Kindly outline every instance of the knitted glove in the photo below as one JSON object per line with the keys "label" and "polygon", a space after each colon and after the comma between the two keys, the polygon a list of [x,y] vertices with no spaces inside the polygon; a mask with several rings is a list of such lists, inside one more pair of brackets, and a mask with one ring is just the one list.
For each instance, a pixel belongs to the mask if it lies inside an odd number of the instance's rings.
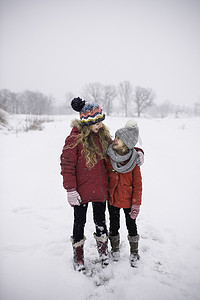
{"label": "knitted glove", "polygon": [[80,196],[78,192],[75,190],[70,190],[72,191],[67,191],[67,195],[68,201],[71,206],[75,206],[75,205],[79,206],[81,202],[82,201]]}
{"label": "knitted glove", "polygon": [[144,162],[144,154],[140,151],[137,152],[139,156],[137,159],[137,165],[140,167]]}
{"label": "knitted glove", "polygon": [[129,213],[131,218],[134,219],[136,219],[137,215],[138,216],[140,209],[140,205],[133,204],[131,207],[131,212]]}

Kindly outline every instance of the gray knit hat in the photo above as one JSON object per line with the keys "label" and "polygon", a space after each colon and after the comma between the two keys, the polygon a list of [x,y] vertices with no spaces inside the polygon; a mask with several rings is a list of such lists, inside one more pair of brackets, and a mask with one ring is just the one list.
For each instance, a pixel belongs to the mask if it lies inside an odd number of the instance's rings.
{"label": "gray knit hat", "polygon": [[137,144],[138,140],[139,133],[139,129],[136,122],[134,120],[130,120],[126,123],[125,127],[118,129],[115,134],[120,138],[129,149],[133,149],[136,144]]}

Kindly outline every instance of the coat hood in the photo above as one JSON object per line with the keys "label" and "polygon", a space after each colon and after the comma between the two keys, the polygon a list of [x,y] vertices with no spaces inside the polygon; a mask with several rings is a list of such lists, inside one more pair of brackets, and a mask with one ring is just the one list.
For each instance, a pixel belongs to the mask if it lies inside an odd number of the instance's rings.
{"label": "coat hood", "polygon": [[73,119],[75,120],[72,120],[71,125],[70,125],[72,128],[77,127],[78,131],[81,132],[82,124],[81,126],[81,121],[77,119]]}
{"label": "coat hood", "polygon": [[74,133],[75,132],[80,133],[83,126],[81,125],[81,121],[77,119],[76,119],[72,120],[72,121],[70,125],[72,128],[71,134],[73,132]]}

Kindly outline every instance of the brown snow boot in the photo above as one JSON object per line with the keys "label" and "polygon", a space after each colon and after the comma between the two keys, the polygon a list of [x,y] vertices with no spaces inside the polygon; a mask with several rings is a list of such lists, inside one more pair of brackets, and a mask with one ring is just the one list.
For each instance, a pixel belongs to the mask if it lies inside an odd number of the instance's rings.
{"label": "brown snow boot", "polygon": [[97,243],[97,247],[99,255],[101,262],[103,268],[107,266],[109,264],[108,247],[108,238],[106,234],[103,234],[103,235],[99,237],[94,233],[94,237],[95,237]]}
{"label": "brown snow boot", "polygon": [[120,257],[119,245],[120,243],[120,238],[119,234],[115,236],[110,236],[109,234],[109,238],[111,245],[111,254],[112,258],[114,261],[118,261]]}
{"label": "brown snow boot", "polygon": [[138,247],[139,235],[135,236],[128,236],[128,238],[130,246],[130,261],[131,267],[137,267],[137,263],[140,258],[140,257],[138,253]]}
{"label": "brown snow boot", "polygon": [[85,236],[81,241],[74,243],[73,237],[71,237],[72,244],[73,250],[73,255],[74,253],[73,260],[74,269],[77,271],[85,273],[84,258],[84,248],[83,250],[84,243],[86,239]]}

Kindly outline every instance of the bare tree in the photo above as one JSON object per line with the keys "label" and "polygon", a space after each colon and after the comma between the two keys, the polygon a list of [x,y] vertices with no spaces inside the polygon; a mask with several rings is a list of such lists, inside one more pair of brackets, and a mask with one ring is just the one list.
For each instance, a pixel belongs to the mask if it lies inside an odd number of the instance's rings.
{"label": "bare tree", "polygon": [[66,102],[65,106],[66,106],[64,110],[67,114],[70,114],[74,112],[71,106],[71,102],[74,97],[75,99],[75,95],[71,92],[67,92],[65,96],[65,101],[66,99],[65,104]]}
{"label": "bare tree", "polygon": [[129,81],[124,81],[119,84],[119,92],[120,100],[123,106],[125,113],[125,117],[129,116],[128,115],[128,104],[130,103],[132,96],[132,86]]}
{"label": "bare tree", "polygon": [[107,115],[109,116],[111,113],[112,109],[113,101],[116,97],[117,95],[117,91],[115,87],[116,86],[110,85],[105,85],[103,91],[103,106],[105,110]]}
{"label": "bare tree", "polygon": [[21,113],[31,114],[40,115],[44,114],[48,114],[51,112],[52,108],[52,99],[54,99],[50,96],[47,96],[38,91],[33,91],[27,90],[23,92],[22,92],[19,97],[20,98],[20,102],[23,107],[23,111]]}
{"label": "bare tree", "polygon": [[138,86],[135,89],[134,100],[136,104],[137,114],[139,118],[141,114],[147,107],[149,107],[153,104],[155,97],[155,92],[151,89],[145,88]]}
{"label": "bare tree", "polygon": [[174,106],[172,105],[170,101],[169,102],[168,100],[164,102],[159,105],[159,110],[161,119],[162,118],[166,117],[171,114],[172,114],[174,110]]}
{"label": "bare tree", "polygon": [[104,104],[103,103],[103,85],[99,83],[95,82],[97,83],[91,83],[85,86],[83,90],[83,93],[85,100],[90,101],[92,101],[98,103],[100,105]]}
{"label": "bare tree", "polygon": [[18,98],[16,93],[14,93],[7,89],[3,89],[1,90],[0,91],[0,108],[1,108],[10,113],[19,113],[19,103]]}
{"label": "bare tree", "polygon": [[6,111],[9,111],[9,104],[10,106],[9,102],[11,97],[11,92],[7,89],[3,89],[1,90],[0,91],[0,108]]}
{"label": "bare tree", "polygon": [[200,116],[200,98],[199,101],[194,104],[194,112],[195,116]]}

